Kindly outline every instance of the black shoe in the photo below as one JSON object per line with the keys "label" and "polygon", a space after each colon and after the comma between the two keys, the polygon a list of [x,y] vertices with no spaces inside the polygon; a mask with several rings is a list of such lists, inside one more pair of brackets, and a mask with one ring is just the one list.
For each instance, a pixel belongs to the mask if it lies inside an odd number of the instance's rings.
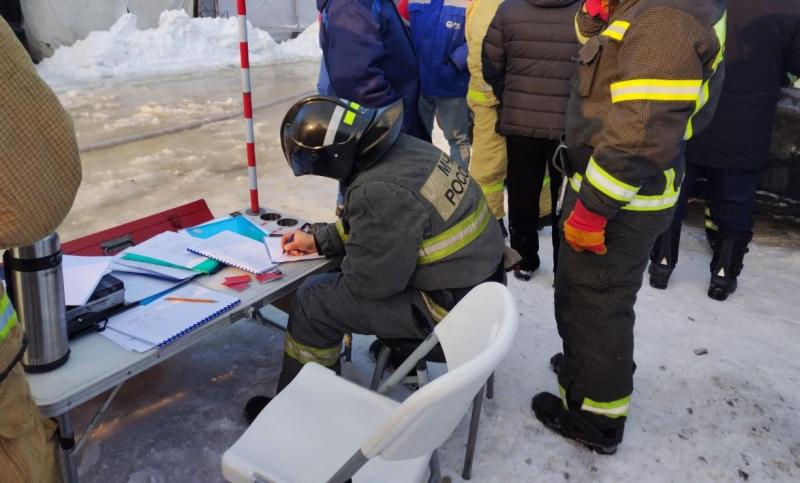
{"label": "black shoe", "polygon": [[583,445],[592,451],[602,455],[612,455],[616,453],[617,447],[621,441],[624,428],[624,418],[617,420],[608,420],[612,422],[608,429],[601,429],[587,419],[591,416],[580,410],[568,410],[564,408],[562,401],[559,397],[549,393],[540,393],[533,398],[531,406],[538,420],[542,422],[546,427],[566,438],[571,439]]}
{"label": "black shoe", "polygon": [[564,358],[564,354],[560,352],[552,356],[550,360],[550,367],[553,372],[558,375],[563,364]]}
{"label": "black shoe", "polygon": [[715,275],[712,276],[708,292],[708,296],[714,300],[725,301],[728,297],[730,295],[736,291],[738,283],[736,278],[721,277]]}
{"label": "black shoe", "polygon": [[531,280],[533,275],[533,270],[526,270],[519,267],[514,268],[514,275],[517,279],[522,281],[526,281],[526,282]]}
{"label": "black shoe", "polygon": [[673,271],[673,267],[666,265],[657,264],[653,262],[651,262],[648,270],[650,275],[649,282],[652,287],[663,290],[667,289],[670,277]]}
{"label": "black shoe", "polygon": [[260,395],[259,396],[255,396],[249,399],[243,410],[243,415],[248,424],[251,424],[258,416],[263,409],[271,402],[272,398]]}
{"label": "black shoe", "polygon": [[735,233],[720,231],[714,251],[710,268],[712,276],[708,292],[708,296],[714,300],[723,301],[727,299],[729,295],[735,292],[737,288],[737,278],[742,272],[744,255],[749,252],[748,245],[752,237],[752,233]]}

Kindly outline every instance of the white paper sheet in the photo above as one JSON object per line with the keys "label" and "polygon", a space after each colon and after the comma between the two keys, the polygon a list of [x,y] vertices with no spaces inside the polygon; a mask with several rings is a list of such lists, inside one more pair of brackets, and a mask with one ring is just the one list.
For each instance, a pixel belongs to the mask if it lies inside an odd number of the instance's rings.
{"label": "white paper sheet", "polygon": [[189,246],[188,250],[221,262],[229,266],[235,267],[256,274],[262,274],[278,266],[272,262],[264,244],[231,231],[223,231],[207,239],[196,240],[195,244]]}
{"label": "white paper sheet", "polygon": [[141,301],[154,295],[162,293],[173,288],[182,283],[182,281],[172,280],[139,274],[115,271],[110,273],[123,282],[125,290],[124,292],[125,304]]}
{"label": "white paper sheet", "polygon": [[115,343],[124,349],[141,353],[146,352],[156,347],[156,345],[140,340],[117,331],[109,327],[108,327],[100,333],[100,335]]}
{"label": "white paper sheet", "polygon": [[158,265],[130,260],[125,260],[120,258],[116,258],[111,266],[111,270],[139,274],[165,278],[173,280],[185,280],[199,275],[199,273],[193,271]]}
{"label": "white paper sheet", "polygon": [[187,247],[195,242],[195,238],[183,233],[168,232],[164,232],[145,241],[140,244],[126,249],[121,255],[129,253],[151,258],[166,262],[180,267],[191,268],[195,267],[206,261],[206,257],[200,256],[188,251]]}
{"label": "white paper sheet", "polygon": [[323,256],[317,253],[300,256],[291,256],[284,253],[281,244],[281,237],[265,237],[265,243],[268,249],[269,255],[272,261],[277,263],[281,263],[299,261],[318,259],[324,258]]}
{"label": "white paper sheet", "polygon": [[62,262],[62,267],[64,280],[65,296],[66,305],[71,306],[81,306],[86,304],[102,278],[109,270],[109,266],[114,257],[94,256],[79,256],[63,255]]}

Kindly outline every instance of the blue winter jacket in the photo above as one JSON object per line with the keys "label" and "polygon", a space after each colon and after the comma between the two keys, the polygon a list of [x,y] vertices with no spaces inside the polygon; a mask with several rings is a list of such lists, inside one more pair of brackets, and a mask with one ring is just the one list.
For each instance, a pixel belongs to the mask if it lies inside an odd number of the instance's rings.
{"label": "blue winter jacket", "polygon": [[469,72],[467,66],[467,47],[464,30],[467,0],[409,0],[410,27],[415,46],[419,56],[419,64],[421,91],[423,95],[435,97],[466,97],[469,80]]}
{"label": "blue winter jacket", "polygon": [[400,17],[392,0],[317,0],[317,8],[323,14],[320,32],[320,42],[323,52],[323,62],[328,74],[329,85],[327,94],[354,101],[369,107],[383,107],[399,99],[403,99],[405,115],[403,129],[405,133],[426,140],[430,138],[421,121],[418,110],[419,82],[417,60],[409,31]]}

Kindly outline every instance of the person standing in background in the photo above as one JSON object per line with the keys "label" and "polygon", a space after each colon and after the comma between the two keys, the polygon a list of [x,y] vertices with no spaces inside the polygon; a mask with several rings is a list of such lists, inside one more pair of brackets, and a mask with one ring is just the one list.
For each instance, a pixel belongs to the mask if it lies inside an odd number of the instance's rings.
{"label": "person standing in background", "polygon": [[[0,173],[0,249],[29,245],[48,235],[59,225],[70,209],[81,180],[81,165],[72,120],[55,95],[39,77],[28,55],[7,23],[0,18]],[[43,419],[31,396],[29,387],[20,362],[25,349],[23,329],[8,296],[0,283],[0,479],[4,482],[51,482],[60,481],[56,459],[55,424],[51,419]]]}
{"label": "person standing in background", "polygon": [[419,74],[421,94],[419,102],[419,111],[428,134],[432,134],[434,117],[437,121],[450,145],[450,157],[464,168],[468,167],[470,159],[470,131],[469,110],[466,99],[469,74],[467,67],[467,49],[464,28],[468,0],[409,0],[408,5],[410,20],[410,27],[419,62]]}
{"label": "person standing in background", "polygon": [[328,75],[329,83],[326,91],[320,94],[345,98],[371,108],[385,107],[402,98],[405,114],[402,128],[405,133],[424,140],[430,140],[430,134],[419,116],[419,79],[418,62],[410,34],[392,0],[317,0],[317,8],[322,16],[320,35],[324,66]]}
{"label": "person standing in background", "polygon": [[728,31],[726,55],[726,77],[715,116],[710,126],[687,145],[687,171],[672,227],[659,237],[651,254],[650,283],[655,288],[666,289],[672,272],[677,264],[682,222],[688,211],[688,202],[695,181],[701,176],[708,180],[705,195],[711,218],[709,228],[715,228],[709,297],[723,302],[735,290],[752,235],[754,199],[761,169],[769,151],[780,88],[790,84],[788,73],[800,76],[800,0],[728,0]]}
{"label": "person standing in background", "polygon": [[493,94],[491,86],[484,80],[481,59],[483,41],[490,23],[503,0],[473,0],[467,7],[466,16],[465,34],[468,50],[467,60],[470,77],[467,96],[467,103],[472,112],[474,121],[472,145],[473,153],[469,168],[470,173],[480,186],[495,217],[498,221],[505,238],[507,233],[503,220],[505,216],[504,197],[507,162],[505,138],[496,131],[498,99]]}
{"label": "person standing in background", "polygon": [[510,245],[522,255],[522,260],[514,271],[516,278],[527,281],[540,266],[538,228],[540,212],[540,195],[548,166],[550,175],[551,212],[554,271],[556,267],[559,241],[556,207],[561,176],[551,163],[563,135],[568,101],[571,89],[569,82],[576,70],[573,58],[578,54],[579,44],[575,38],[574,19],[580,5],[579,0],[508,0],[500,6],[489,27],[483,46],[483,76],[490,85],[499,101],[497,131],[506,137],[508,164],[507,180],[509,204]]}

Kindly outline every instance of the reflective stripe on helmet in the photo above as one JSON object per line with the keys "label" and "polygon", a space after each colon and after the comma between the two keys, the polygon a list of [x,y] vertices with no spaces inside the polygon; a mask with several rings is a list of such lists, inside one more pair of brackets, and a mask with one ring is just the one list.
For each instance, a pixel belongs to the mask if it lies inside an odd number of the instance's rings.
{"label": "reflective stripe on helmet", "polygon": [[343,107],[337,106],[334,110],[327,128],[326,134],[323,142],[323,146],[329,146],[334,144],[336,135],[338,131],[341,121],[345,111]]}

